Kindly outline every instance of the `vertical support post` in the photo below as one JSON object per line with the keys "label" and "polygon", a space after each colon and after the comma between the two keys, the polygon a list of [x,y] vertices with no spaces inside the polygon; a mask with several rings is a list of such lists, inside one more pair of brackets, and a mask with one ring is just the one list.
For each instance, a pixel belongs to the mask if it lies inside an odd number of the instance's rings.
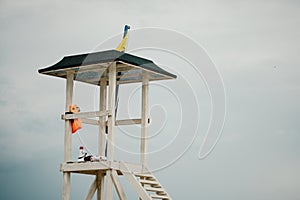
{"label": "vertical support post", "polygon": [[98,185],[97,196],[97,200],[104,200],[104,174],[102,173],[98,173],[97,177]]}
{"label": "vertical support post", "polygon": [[[108,115],[108,137],[107,158],[110,162],[114,160],[114,151],[113,147],[114,141],[114,136],[115,116],[115,100],[116,80],[116,62],[113,62],[109,67],[109,81],[108,110],[109,114]],[[107,170],[106,173],[106,200],[113,200],[113,183],[111,175],[111,170]]]}
{"label": "vertical support post", "polygon": [[[99,119],[100,124],[99,127],[98,146],[98,152],[99,156],[103,156],[105,155],[106,135],[106,116],[99,117]],[[107,80],[106,78],[102,78],[100,81],[100,103],[99,107],[100,111],[106,111],[107,99]],[[97,196],[97,200],[104,200],[104,174],[102,173],[98,173],[97,178],[98,176],[98,185]],[[103,75],[104,77],[106,76],[106,72],[105,71]]]}
{"label": "vertical support post", "polygon": [[115,116],[115,100],[116,80],[116,62],[114,62],[110,65],[109,70],[109,88],[108,107],[108,113],[109,111],[108,118],[108,150],[107,148],[108,154],[108,160],[113,161],[114,157],[114,151],[113,147],[114,141],[114,136]]}
{"label": "vertical support post", "polygon": [[146,165],[146,161],[147,145],[147,137],[148,119],[149,105],[148,101],[149,97],[149,76],[148,72],[144,71],[142,77],[142,98],[141,117],[141,142],[140,147],[141,159],[141,163],[143,166]]}
{"label": "vertical support post", "polygon": [[[65,123],[64,145],[64,161],[65,163],[71,161],[71,149],[72,145],[71,130],[71,124],[70,120],[66,120]],[[69,111],[69,105],[71,105],[72,104],[73,92],[74,79],[74,75],[72,72],[68,72],[67,76],[66,85],[66,98],[65,111]],[[63,172],[63,176],[62,197],[63,200],[69,200],[70,198],[70,172]]]}
{"label": "vertical support post", "polygon": [[[99,117],[99,119],[100,124],[99,127],[98,148],[98,152],[99,156],[104,156],[105,154],[106,135],[106,116]],[[107,99],[107,80],[106,78],[102,78],[100,82],[100,104],[99,109],[100,107],[100,111],[106,111]],[[106,73],[107,72],[105,72],[104,77]]]}
{"label": "vertical support post", "polygon": [[106,200],[113,200],[113,181],[111,175],[112,174],[112,170],[111,169],[107,169],[109,170],[106,170]]}

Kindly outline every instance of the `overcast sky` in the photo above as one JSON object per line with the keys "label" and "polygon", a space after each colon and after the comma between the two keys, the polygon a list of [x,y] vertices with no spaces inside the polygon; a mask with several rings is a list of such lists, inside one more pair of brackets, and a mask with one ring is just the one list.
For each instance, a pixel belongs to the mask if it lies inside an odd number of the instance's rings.
{"label": "overcast sky", "polygon": [[[0,199],[61,199],[62,175],[59,171],[59,166],[63,159],[63,136],[64,124],[59,115],[64,112],[65,96],[65,80],[39,75],[37,70],[51,65],[59,61],[63,56],[91,52],[105,47],[113,49],[119,41],[114,39],[120,37],[124,24],[130,24],[132,28],[128,47],[133,53],[152,59],[178,76],[177,80],[151,85],[150,94],[151,115],[153,122],[150,127],[150,134],[157,134],[149,144],[149,150],[153,152],[158,149],[159,154],[149,154],[150,166],[156,169],[155,174],[173,199],[183,199],[230,200],[235,199],[256,200],[295,200],[300,198],[300,122],[300,71],[299,66],[300,38],[300,2],[293,0],[238,1],[234,0],[224,1],[107,1],[103,2],[94,0],[43,1],[39,0],[19,1],[0,0],[0,49],[1,53],[0,66],[0,94],[1,120],[0,137]],[[188,62],[180,59],[182,55],[175,56],[159,50],[134,50],[135,41],[141,42],[140,34],[144,32],[149,36],[145,40],[159,43],[167,38],[166,35],[151,40],[151,33],[145,27],[157,27],[174,36],[183,36],[198,44],[199,56],[200,69],[217,67],[223,80],[226,93],[226,107],[227,113],[224,127],[220,140],[210,155],[201,161],[197,158],[212,114],[210,97],[205,82],[211,77],[201,70],[203,77],[197,77]],[[137,86],[121,86],[120,100],[125,99],[128,104],[121,102],[119,112],[120,117],[129,115],[135,117],[139,116],[139,90]],[[121,142],[127,140],[127,144],[138,145],[137,141],[131,140],[124,133],[132,134],[138,131],[136,126],[117,130],[118,159],[135,160],[135,149]],[[97,105],[98,89],[82,84],[76,84],[75,100],[83,110],[92,110]],[[91,177],[73,175],[71,183],[71,199],[83,199],[92,180]],[[94,141],[96,129],[85,127],[79,133],[92,151],[96,149]],[[73,158],[76,159],[80,142],[77,135],[73,135]],[[186,48],[184,40],[173,41],[174,48],[182,49]],[[129,199],[135,197],[132,191],[127,187]],[[210,84],[212,91],[218,86]]]}

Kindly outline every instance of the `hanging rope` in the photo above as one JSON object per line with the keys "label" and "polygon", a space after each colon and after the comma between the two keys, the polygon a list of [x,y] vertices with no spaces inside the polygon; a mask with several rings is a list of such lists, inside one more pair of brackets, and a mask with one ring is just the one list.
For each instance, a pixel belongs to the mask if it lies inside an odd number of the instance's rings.
{"label": "hanging rope", "polygon": [[76,135],[78,136],[79,142],[80,142],[83,147],[84,145],[85,150],[86,148],[87,153],[90,153],[88,154],[93,155],[87,146],[83,141],[80,135],[80,133],[79,131]]}

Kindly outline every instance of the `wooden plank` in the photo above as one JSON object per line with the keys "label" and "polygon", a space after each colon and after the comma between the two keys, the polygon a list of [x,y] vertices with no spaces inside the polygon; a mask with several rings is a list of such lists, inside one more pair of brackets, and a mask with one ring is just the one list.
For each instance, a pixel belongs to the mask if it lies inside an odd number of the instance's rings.
{"label": "wooden plank", "polygon": [[145,187],[144,186],[145,190],[153,192],[165,194],[165,193],[164,189],[160,188],[161,187],[157,188],[149,187]]}
{"label": "wooden plank", "polygon": [[[123,120],[116,120],[115,122],[115,126],[128,125],[141,124],[141,119],[125,119]],[[108,124],[108,122],[105,123]]]}
{"label": "wooden plank", "polygon": [[114,141],[114,135],[115,115],[115,100],[116,80],[116,63],[114,62],[109,68],[109,88],[108,105],[108,109],[109,113],[108,118],[108,146],[107,150],[108,154],[107,156],[108,160],[113,160],[114,158],[114,151],[113,147]]}
{"label": "wooden plank", "polygon": [[61,166],[60,170],[64,172],[70,172],[83,171],[100,170],[105,170],[109,169],[112,164],[110,162],[104,161],[100,161],[102,162],[91,162],[73,163],[63,163]]}
{"label": "wooden plank", "polygon": [[124,163],[121,163],[122,171],[123,174],[126,179],[133,189],[137,192],[139,197],[143,200],[151,200],[151,198],[141,185],[137,180],[136,178],[130,171]]}
{"label": "wooden plank", "polygon": [[124,125],[128,125],[141,124],[141,119],[127,119],[123,120],[117,120],[115,125],[118,126]]}
{"label": "wooden plank", "polygon": [[102,173],[98,173],[97,178],[98,183],[98,187],[96,188],[98,188],[97,193],[97,200],[104,200],[104,174]]}
{"label": "wooden plank", "polygon": [[97,184],[98,186],[97,180],[97,176],[91,185],[88,193],[85,199],[86,200],[92,200],[93,197],[97,189]]}
{"label": "wooden plank", "polygon": [[82,123],[85,123],[86,124],[99,126],[100,123],[99,120],[90,119],[86,118],[81,118]]}
{"label": "wooden plank", "polygon": [[[115,160],[114,159],[114,135],[115,115],[115,105],[116,77],[116,62],[114,62],[109,68],[109,81],[108,102],[108,109],[109,113],[108,118],[108,125],[107,146],[107,159],[111,161]],[[106,200],[112,200],[113,198],[113,187],[111,175],[111,171],[107,169],[106,184]]]}
{"label": "wooden plank", "polygon": [[108,115],[108,112],[106,111],[93,111],[91,112],[81,112],[74,114],[62,114],[61,117],[64,121],[65,120],[80,118],[91,118],[104,116]]}
{"label": "wooden plank", "polygon": [[111,175],[111,171],[113,170],[107,170],[106,173],[106,200],[113,200],[113,183]]}
{"label": "wooden plank", "polygon": [[[113,169],[119,171],[119,170],[123,170],[124,171],[125,169],[121,167],[120,162],[121,161],[112,161],[114,162],[108,161],[102,161],[98,162],[82,162],[76,163],[78,162],[72,163],[62,163],[60,166],[60,171],[63,172],[78,172],[82,173],[86,171],[101,171],[103,172],[107,170],[108,169]],[[141,164],[127,163],[126,164],[130,170],[134,173],[142,173],[142,168],[143,168]]]}
{"label": "wooden plank", "polygon": [[147,184],[152,185],[160,186],[159,182],[150,180],[139,179],[141,180],[139,182],[143,184]]}
{"label": "wooden plank", "polygon": [[64,172],[63,175],[62,191],[62,200],[69,200],[70,198],[70,175],[72,175],[68,172]]}
{"label": "wooden plank", "polygon": [[156,199],[160,199],[167,200],[171,199],[167,196],[165,195],[151,195],[151,198]]}
{"label": "wooden plank", "polygon": [[146,173],[141,174],[137,173],[136,172],[135,176],[147,178],[153,178],[153,175],[149,173],[146,174]]}
{"label": "wooden plank", "polygon": [[[65,163],[71,160],[72,137],[71,128],[71,122],[68,120],[66,120],[65,123],[64,143],[64,161]],[[69,73],[67,74],[66,87],[66,94],[65,111],[69,111],[69,105],[73,104],[72,103],[73,93],[74,77],[74,73]],[[62,199],[65,200],[69,200],[70,198],[70,178],[71,174],[68,172],[64,172],[63,175],[62,194]]]}
{"label": "wooden plank", "polygon": [[[141,119],[125,119],[123,120],[116,120],[115,122],[115,126],[130,125],[141,124]],[[82,121],[82,123],[93,125],[100,126],[100,120],[89,119],[87,118],[80,118]],[[107,125],[108,122],[106,120],[105,124]],[[104,116],[103,116],[104,118],[106,117]],[[101,128],[100,128],[101,130],[103,129]],[[100,116],[99,118],[101,118]],[[101,155],[100,153],[99,155]]]}
{"label": "wooden plank", "polygon": [[[64,145],[64,161],[67,162],[71,160],[71,123],[68,119],[66,122],[65,120],[65,126]],[[67,77],[66,86],[66,97],[65,110],[66,112],[69,111],[69,107],[72,103],[73,93],[73,87],[74,83],[73,78],[74,80],[74,75],[73,73],[69,73]]]}
{"label": "wooden plank", "polygon": [[142,98],[141,117],[141,145],[140,143],[141,163],[142,165],[146,165],[146,161],[147,145],[147,134],[148,120],[149,104],[148,106],[149,86],[149,74],[146,72],[143,73],[142,88]]}
{"label": "wooden plank", "polygon": [[116,189],[118,195],[120,200],[125,200],[127,199],[125,193],[125,192],[118,177],[118,175],[116,171],[117,170],[112,170],[111,177],[112,175],[112,179]]}
{"label": "wooden plank", "polygon": [[[106,116],[102,116],[98,118],[100,123],[99,126],[98,147],[98,154],[101,156],[105,156],[106,137]],[[102,112],[106,111],[107,99],[107,79],[102,79],[100,83],[100,103],[99,107],[101,113]]]}
{"label": "wooden plank", "polygon": [[[101,156],[105,156],[106,132],[106,116],[102,116],[100,117],[99,118],[99,126],[98,145],[98,154]],[[100,112],[106,111],[107,99],[107,80],[106,78],[102,78],[100,82],[100,91],[99,104],[99,108]],[[104,174],[102,173],[98,173],[98,185],[97,200],[104,200]],[[106,76],[106,72],[104,72],[103,76]]]}

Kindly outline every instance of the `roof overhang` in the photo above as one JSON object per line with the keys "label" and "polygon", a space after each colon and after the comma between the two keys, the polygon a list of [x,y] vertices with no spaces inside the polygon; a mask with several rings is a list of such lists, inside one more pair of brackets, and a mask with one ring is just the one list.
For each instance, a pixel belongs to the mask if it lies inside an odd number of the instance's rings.
{"label": "roof overhang", "polygon": [[74,80],[91,84],[98,85],[100,84],[100,80],[109,76],[108,72],[108,68],[112,63],[116,62],[116,67],[118,84],[133,83],[138,82],[142,82],[142,74],[147,71],[149,75],[149,81],[163,80],[170,79],[175,79],[177,76],[164,70],[158,66],[150,60],[130,54],[113,50],[109,50],[107,51],[69,56],[64,57],[61,61],[49,67],[37,70],[42,74],[54,76],[62,78],[66,78],[68,73],[74,73]]}

